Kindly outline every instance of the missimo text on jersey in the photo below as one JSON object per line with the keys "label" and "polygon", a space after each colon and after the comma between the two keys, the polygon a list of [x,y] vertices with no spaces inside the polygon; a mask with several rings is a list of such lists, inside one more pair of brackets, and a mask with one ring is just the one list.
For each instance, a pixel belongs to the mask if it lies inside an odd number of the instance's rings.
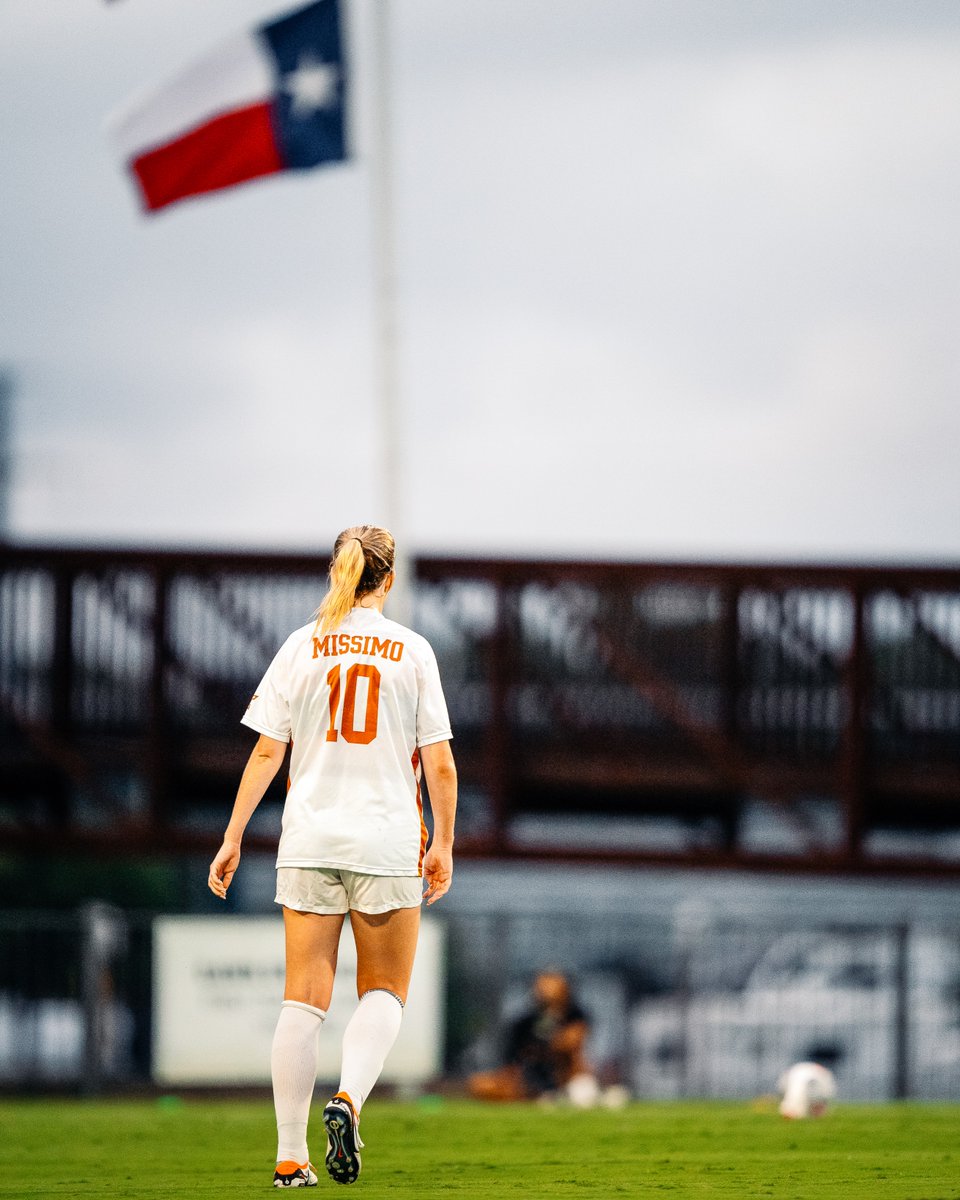
{"label": "missimo text on jersey", "polygon": [[381,657],[396,662],[401,660],[404,650],[404,643],[390,639],[381,639],[375,636],[367,636],[331,633],[322,638],[313,637],[313,658],[342,655],[350,653]]}

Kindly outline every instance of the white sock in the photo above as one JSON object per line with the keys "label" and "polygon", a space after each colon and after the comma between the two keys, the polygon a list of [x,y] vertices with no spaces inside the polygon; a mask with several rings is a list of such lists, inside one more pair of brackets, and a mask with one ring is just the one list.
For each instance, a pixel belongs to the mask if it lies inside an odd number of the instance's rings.
{"label": "white sock", "polygon": [[274,1099],[278,1132],[277,1162],[292,1160],[301,1165],[308,1161],[306,1133],[310,1105],[316,1080],[317,1066],[317,1036],[326,1015],[324,1011],[304,1003],[284,1000],[272,1044],[271,1064]]}
{"label": "white sock", "polygon": [[386,1057],[394,1043],[400,1028],[403,1006],[393,993],[379,989],[365,992],[346,1028],[343,1036],[341,1077],[339,1090],[349,1096],[358,1114],[380,1074]]}

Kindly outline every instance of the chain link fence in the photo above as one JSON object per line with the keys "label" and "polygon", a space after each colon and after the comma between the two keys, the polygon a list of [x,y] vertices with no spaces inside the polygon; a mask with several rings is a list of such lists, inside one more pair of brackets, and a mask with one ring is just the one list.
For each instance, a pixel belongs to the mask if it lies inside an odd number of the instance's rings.
{"label": "chain link fence", "polygon": [[[572,971],[580,1001],[592,1016],[591,1057],[603,1082],[624,1082],[638,1098],[747,1097],[773,1092],[779,1074],[793,1062],[812,1059],[833,1069],[843,1099],[960,1098],[960,927],[907,924],[878,925],[723,922],[695,909],[682,909],[667,920],[634,914],[617,919],[586,915],[451,914],[448,918],[446,1070],[453,1079],[497,1062],[504,1024],[524,1006],[531,971],[557,964]],[[151,917],[93,903],[70,915],[24,912],[0,914],[0,1088],[17,1092],[59,1088],[94,1092],[150,1083],[153,997]]]}

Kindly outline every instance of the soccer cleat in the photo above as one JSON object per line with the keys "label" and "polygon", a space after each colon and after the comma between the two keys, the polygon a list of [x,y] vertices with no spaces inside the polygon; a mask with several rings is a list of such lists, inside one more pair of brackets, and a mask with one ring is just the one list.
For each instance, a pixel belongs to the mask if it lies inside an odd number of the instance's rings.
{"label": "soccer cleat", "polygon": [[328,1150],[325,1161],[328,1173],[335,1182],[342,1184],[353,1184],[361,1172],[361,1161],[358,1150],[363,1147],[358,1128],[358,1118],[352,1103],[346,1093],[339,1093],[328,1102],[323,1112],[323,1121],[328,1137]]}
{"label": "soccer cleat", "polygon": [[301,1165],[291,1160],[277,1163],[273,1179],[274,1188],[297,1187],[312,1187],[318,1185],[318,1178],[309,1162]]}

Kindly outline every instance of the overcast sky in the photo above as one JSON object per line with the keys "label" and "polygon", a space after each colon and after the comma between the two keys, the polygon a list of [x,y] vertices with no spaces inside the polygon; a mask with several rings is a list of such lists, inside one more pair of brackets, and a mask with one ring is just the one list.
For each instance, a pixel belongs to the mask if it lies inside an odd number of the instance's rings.
{"label": "overcast sky", "polygon": [[258,182],[145,218],[108,136],[105,119],[142,85],[163,80],[223,37],[293,6],[259,0],[0,0],[0,362],[16,376],[10,527],[18,539],[326,548],[339,527],[362,520],[396,523],[412,550],[628,557],[960,559],[960,3],[942,0],[391,0],[404,506],[385,513],[379,473],[369,172],[370,0],[349,0],[356,156],[350,164]]}

